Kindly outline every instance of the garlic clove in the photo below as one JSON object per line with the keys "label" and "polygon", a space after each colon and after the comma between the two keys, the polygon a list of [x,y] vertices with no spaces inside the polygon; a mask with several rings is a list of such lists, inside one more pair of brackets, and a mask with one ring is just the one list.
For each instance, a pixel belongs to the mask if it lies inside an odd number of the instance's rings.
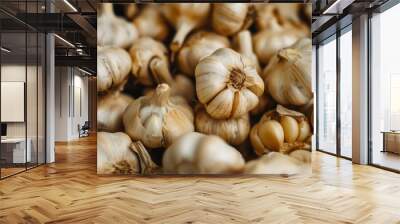
{"label": "garlic clove", "polygon": [[295,141],[299,135],[299,126],[296,120],[293,118],[289,116],[284,116],[280,119],[280,123],[283,129],[284,133],[284,138],[285,142],[291,143]]}
{"label": "garlic clove", "polygon": [[277,121],[273,120],[271,120],[261,124],[258,128],[258,132],[257,134],[261,137],[261,141],[266,148],[273,151],[279,151],[279,150],[282,146],[284,142],[284,130],[281,125]]}
{"label": "garlic clove", "polygon": [[236,91],[234,97],[233,101],[232,110],[230,113],[232,118],[237,118],[241,116],[254,108],[255,108],[259,101],[258,97],[251,91],[247,89],[243,89],[242,91]]}
{"label": "garlic clove", "polygon": [[206,108],[207,112],[211,115],[212,114],[214,118],[221,119],[226,119],[230,117],[233,106],[234,93],[233,91],[229,89],[225,89],[220,93],[208,104]]}
{"label": "garlic clove", "polygon": [[248,12],[248,3],[219,3],[213,4],[212,19],[212,26],[215,31],[220,34],[227,36],[232,35],[239,31],[244,26],[246,17]]}
{"label": "garlic clove", "polygon": [[[180,112],[182,111],[176,110],[169,110],[165,116],[163,122],[163,135],[164,137],[165,145],[169,145],[173,143],[173,141],[179,138],[182,134],[195,131],[194,130],[194,126],[192,125],[186,125],[189,124],[193,124],[193,116],[191,111],[190,110],[190,115]],[[185,111],[189,112],[189,109]]]}
{"label": "garlic clove", "polygon": [[299,122],[299,134],[296,140],[296,141],[305,142],[307,138],[311,135],[311,129],[310,124],[305,120],[301,120],[303,121]]}
{"label": "garlic clove", "polygon": [[215,135],[219,136],[230,144],[234,145],[238,145],[244,142],[249,134],[250,128],[250,123],[248,114],[243,115],[237,118],[223,119],[215,119],[210,116],[200,104],[196,106],[196,111],[195,122],[196,130],[202,133],[208,134]]}

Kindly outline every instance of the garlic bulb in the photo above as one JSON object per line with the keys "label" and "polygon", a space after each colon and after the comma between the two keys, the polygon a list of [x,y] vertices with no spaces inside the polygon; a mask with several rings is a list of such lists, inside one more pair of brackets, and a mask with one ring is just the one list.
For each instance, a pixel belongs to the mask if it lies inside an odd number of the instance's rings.
{"label": "garlic bulb", "polygon": [[133,100],[133,98],[127,95],[118,92],[116,93],[112,93],[102,96],[98,96],[97,107],[97,124],[98,130],[102,131],[113,132],[123,131],[123,127],[122,118],[124,112],[126,108]]}
{"label": "garlic bulb", "polygon": [[269,29],[271,24],[270,24],[272,20],[276,20],[280,25],[292,25],[299,26],[302,22],[300,17],[300,13],[303,4],[293,3],[274,3],[272,4],[254,4],[255,9],[256,13],[256,19],[255,21],[258,29],[261,30]]}
{"label": "garlic bulb", "polygon": [[168,147],[163,156],[163,161],[162,161],[164,173],[173,174],[229,174],[240,173],[244,166],[245,162],[241,154],[237,150],[226,143],[219,137],[211,135],[205,135],[197,132],[193,132],[184,135],[169,147]]}
{"label": "garlic bulb", "polygon": [[163,14],[170,23],[174,26],[177,31],[171,43],[170,48],[173,53],[178,51],[181,47],[186,37],[192,30],[201,26],[206,22],[209,14],[210,8],[210,3],[172,3],[170,4],[162,4],[161,9]]}
{"label": "garlic bulb", "polygon": [[261,71],[261,68],[257,57],[254,52],[252,42],[251,35],[250,31],[246,30],[245,30],[238,33],[234,40],[236,47],[237,51],[241,54],[249,59],[253,64],[256,68],[258,73],[262,72]]}
{"label": "garlic bulb", "polygon": [[311,40],[307,38],[302,38],[291,47],[282,50],[276,55],[265,69],[263,73],[264,80],[269,93],[273,98],[274,100],[283,105],[292,105],[299,106],[304,105],[310,101],[313,95],[312,93],[311,80]]}
{"label": "garlic bulb", "polygon": [[139,83],[144,85],[151,86],[157,84],[164,83],[171,84],[173,80],[169,70],[169,64],[167,56],[167,50],[162,43],[148,37],[142,37],[135,42],[130,49],[129,52],[131,56],[132,64],[132,73]]}
{"label": "garlic bulb", "polygon": [[195,71],[197,96],[200,102],[205,106],[206,110],[211,117],[219,119],[237,118],[247,113],[255,107],[258,103],[258,97],[264,92],[264,84],[261,78],[257,73],[256,69],[251,62],[247,58],[242,56],[238,53],[228,48],[220,48],[210,55],[202,59],[198,64]]}
{"label": "garlic bulb", "polygon": [[157,5],[153,4],[148,5],[150,6],[146,6],[142,9],[141,10],[139,15],[135,18],[134,23],[136,26],[138,30],[141,37],[146,36],[151,37],[157,40],[162,41],[168,36],[169,32],[168,26],[167,26],[166,22],[162,16]]}
{"label": "garlic bulb", "polygon": [[263,64],[268,64],[271,58],[280,50],[284,48],[289,47],[301,38],[307,36],[308,34],[301,30],[289,25],[283,26],[279,25],[275,20],[272,20],[269,28],[256,33],[253,37],[254,48],[255,52],[258,57],[259,61]]}
{"label": "garlic bulb", "polygon": [[174,96],[170,96],[170,87],[166,84],[159,84],[152,96],[144,96],[137,99],[128,106],[123,116],[123,121],[126,133],[134,140],[140,140],[146,147],[151,148],[167,147],[175,140],[183,134],[194,131],[193,118],[193,114],[192,109],[188,106],[186,102],[182,97]]}
{"label": "garlic bulb", "polygon": [[[244,171],[245,174],[263,174],[284,175],[292,175],[306,172],[310,169],[309,165],[298,160],[290,156],[275,152],[271,152],[255,160],[251,161],[246,164]],[[303,151],[305,150],[300,150]]]}
{"label": "garlic bulb", "polygon": [[131,45],[138,37],[138,32],[135,26],[122,18],[116,16],[113,11],[113,7],[111,3],[105,3],[101,4],[102,10],[100,15],[97,20],[97,45],[104,46],[109,46],[120,47],[125,48]]}
{"label": "garlic bulb", "polygon": [[198,63],[202,58],[211,54],[217,49],[226,47],[227,49],[230,45],[228,38],[211,32],[203,31],[199,31],[190,36],[181,49],[178,54],[178,64],[181,71],[185,74],[194,77],[195,68]]}
{"label": "garlic bulb", "polygon": [[250,123],[248,114],[245,114],[237,118],[225,119],[215,119],[208,115],[208,114],[201,105],[197,105],[195,112],[195,126],[197,131],[207,134],[216,135],[220,137],[226,141],[230,144],[234,145],[238,145],[242,143],[248,136],[250,129]]}
{"label": "garlic bulb", "polygon": [[[195,88],[193,83],[192,80],[185,76],[180,74],[174,76],[174,82],[172,82],[171,89],[171,95],[174,96],[179,96],[185,98],[188,103],[191,103],[195,101]],[[144,95],[152,95],[155,91],[155,89],[151,88],[149,89],[145,89]]]}
{"label": "garlic bulb", "polygon": [[251,130],[250,135],[250,139],[257,155],[261,155],[273,151],[288,153],[296,149],[309,149],[308,139],[311,134],[311,128],[307,119],[302,113],[287,109],[280,105],[278,105],[276,110],[265,113],[261,119]]}
{"label": "garlic bulb", "polygon": [[124,49],[115,47],[103,47],[97,49],[97,91],[102,92],[106,91],[112,88],[116,88],[120,87],[127,78],[129,73],[131,69],[131,60],[128,53]]}
{"label": "garlic bulb", "polygon": [[236,33],[241,30],[245,23],[246,18],[248,11],[248,3],[219,3],[213,4],[212,17],[212,26],[215,31],[220,34],[227,36],[232,35]]}
{"label": "garlic bulb", "polygon": [[126,134],[121,132],[113,133],[101,132],[97,132],[97,172],[100,174],[148,174],[157,168],[156,164],[151,160],[150,156],[142,144],[139,142],[132,143],[130,138]]}

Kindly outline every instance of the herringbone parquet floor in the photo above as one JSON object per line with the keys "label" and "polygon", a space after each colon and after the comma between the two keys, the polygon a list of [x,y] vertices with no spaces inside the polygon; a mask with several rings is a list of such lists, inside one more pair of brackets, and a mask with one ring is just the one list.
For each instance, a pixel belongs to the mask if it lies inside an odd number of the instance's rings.
{"label": "herringbone parquet floor", "polygon": [[167,177],[158,178],[117,176],[96,176],[96,159],[95,138],[91,137],[77,142],[57,145],[57,163],[43,166],[19,175],[0,181],[0,223],[146,223],[304,223],[366,223],[377,224],[400,223],[400,175],[381,170],[373,167],[353,165],[348,161],[320,153],[314,153],[314,171],[312,177],[235,177],[191,177],[187,178]]}

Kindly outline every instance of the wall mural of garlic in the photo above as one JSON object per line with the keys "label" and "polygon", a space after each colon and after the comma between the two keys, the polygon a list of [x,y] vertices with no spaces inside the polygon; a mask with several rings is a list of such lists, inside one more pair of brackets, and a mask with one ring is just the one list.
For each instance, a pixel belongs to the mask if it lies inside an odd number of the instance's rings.
{"label": "wall mural of garlic", "polygon": [[308,174],[311,169],[311,141],[313,129],[313,93],[311,87],[311,75],[310,4],[272,3],[159,3],[143,4],[119,4],[114,11],[112,4],[102,4],[98,19],[99,36],[98,43],[98,166],[98,174],[126,174],[130,175],[165,174],[255,174],[290,175]]}

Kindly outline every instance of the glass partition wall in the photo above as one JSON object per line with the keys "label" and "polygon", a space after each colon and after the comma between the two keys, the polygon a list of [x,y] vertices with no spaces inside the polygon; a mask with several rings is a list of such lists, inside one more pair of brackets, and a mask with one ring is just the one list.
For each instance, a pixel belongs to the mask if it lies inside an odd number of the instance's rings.
{"label": "glass partition wall", "polygon": [[317,150],[349,159],[352,157],[352,99],[352,46],[352,42],[351,25],[350,25],[317,45],[317,95],[317,116],[316,120],[317,126]]}
{"label": "glass partition wall", "polygon": [[[45,70],[45,35],[20,21],[16,18],[18,14],[9,13],[1,7],[3,3],[0,3],[0,70],[0,88],[1,92],[0,103],[1,142],[0,147],[0,178],[2,179],[15,174],[45,163]],[[31,3],[27,4],[24,0],[18,3],[18,8],[25,12],[37,12],[39,6]]]}

